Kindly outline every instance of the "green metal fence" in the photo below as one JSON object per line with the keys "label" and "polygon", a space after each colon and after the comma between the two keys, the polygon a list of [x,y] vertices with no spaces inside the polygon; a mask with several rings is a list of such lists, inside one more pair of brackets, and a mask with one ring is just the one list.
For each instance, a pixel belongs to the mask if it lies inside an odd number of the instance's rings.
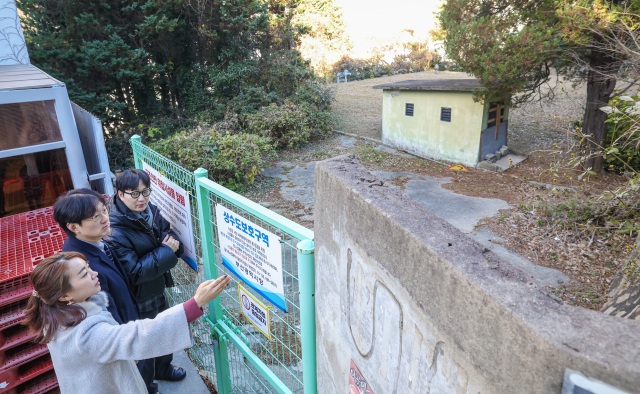
{"label": "green metal fence", "polygon": [[[188,352],[198,370],[216,384],[219,393],[316,393],[315,302],[315,278],[313,232],[207,179],[207,170],[199,169],[192,173],[142,144],[138,135],[131,138],[136,168],[142,168],[142,161],[190,193],[192,219],[199,273],[195,273],[186,263],[180,262],[172,272],[177,286],[166,291],[172,305],[188,300],[202,281],[222,275],[230,275],[233,281],[222,294],[208,305],[205,318],[193,326],[194,345]],[[282,241],[283,280],[287,313],[272,307],[270,325],[273,342],[269,340],[243,317],[238,294],[238,278],[222,264],[215,212],[215,204],[220,204],[238,216],[279,236]],[[266,306],[271,303],[257,294],[253,295]]]}

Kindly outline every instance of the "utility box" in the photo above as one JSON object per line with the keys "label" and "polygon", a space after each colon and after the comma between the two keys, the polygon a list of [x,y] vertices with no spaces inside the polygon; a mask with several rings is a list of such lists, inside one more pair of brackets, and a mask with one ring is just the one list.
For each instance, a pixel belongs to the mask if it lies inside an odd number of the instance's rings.
{"label": "utility box", "polygon": [[481,86],[477,79],[447,79],[445,80],[410,80],[374,86],[373,89],[383,89],[382,141],[386,144],[401,149],[431,157],[460,163],[475,167],[487,154],[492,154],[508,144],[508,106],[497,103],[483,103],[474,101],[473,91]]}

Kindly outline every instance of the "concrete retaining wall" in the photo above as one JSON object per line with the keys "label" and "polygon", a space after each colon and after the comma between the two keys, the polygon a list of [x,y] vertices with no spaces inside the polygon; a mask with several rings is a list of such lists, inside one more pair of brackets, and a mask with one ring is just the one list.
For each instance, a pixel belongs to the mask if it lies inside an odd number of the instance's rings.
{"label": "concrete retaining wall", "polygon": [[506,394],[533,393],[560,393],[565,369],[570,368],[629,392],[638,392],[640,387],[640,322],[617,318],[593,311],[565,305],[549,291],[393,187],[388,187],[363,168],[354,156],[343,156],[318,163],[315,173],[316,300],[317,316],[318,393],[347,393],[349,389],[350,367],[352,360],[375,394],[407,393]]}

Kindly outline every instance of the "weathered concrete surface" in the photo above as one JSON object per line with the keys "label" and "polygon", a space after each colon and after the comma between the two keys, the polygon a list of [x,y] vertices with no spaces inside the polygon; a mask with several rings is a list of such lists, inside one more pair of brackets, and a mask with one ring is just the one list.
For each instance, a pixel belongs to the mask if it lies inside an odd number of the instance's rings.
{"label": "weathered concrete surface", "polygon": [[518,155],[509,153],[505,156],[500,158],[494,163],[486,160],[478,163],[477,168],[483,169],[495,172],[501,173],[507,171],[507,170],[516,166],[520,163],[527,159],[527,156]]}
{"label": "weathered concrete surface", "polygon": [[572,279],[560,271],[555,269],[537,265],[533,263],[528,259],[510,251],[498,243],[504,242],[504,240],[486,228],[482,228],[469,234],[470,239],[471,238],[496,254],[504,261],[508,262],[513,266],[521,270],[526,274],[545,285],[555,287],[557,287],[562,284],[569,284]]}
{"label": "weathered concrete surface", "polygon": [[291,163],[287,162],[281,162],[274,166],[266,169],[262,173],[263,176],[278,178],[284,180],[279,191],[283,198],[293,201],[298,201],[303,204],[306,208],[313,208],[313,203],[314,171],[316,162],[311,162],[304,166],[295,166]]}
{"label": "weathered concrete surface", "polygon": [[317,311],[318,393],[348,392],[350,359],[355,363],[375,393],[448,393],[463,394],[560,393],[566,367],[630,392],[637,392],[640,385],[640,322],[616,318],[592,311],[566,305],[541,285],[421,206],[394,187],[388,187],[362,167],[353,156],[343,156],[318,163],[315,172],[316,304]]}
{"label": "weathered concrete surface", "polygon": [[408,173],[372,172],[377,176],[383,179],[388,179],[401,176],[411,178],[405,185],[405,193],[430,211],[436,214],[467,234],[472,231],[480,219],[493,216],[503,209],[512,208],[506,201],[494,198],[480,198],[461,195],[441,187],[441,185],[450,182],[452,178],[439,178],[423,176],[418,176]]}
{"label": "weathered concrete surface", "polygon": [[[405,193],[411,197],[424,207],[456,227],[504,259],[545,285],[556,286],[560,283],[568,284],[571,279],[557,270],[536,265],[520,255],[490,241],[498,238],[486,233],[490,230],[483,229],[474,231],[475,227],[480,219],[497,215],[501,209],[511,208],[505,200],[493,198],[485,198],[464,196],[443,188],[442,185],[450,182],[452,178],[437,178],[406,172],[396,172],[374,171],[373,174],[386,181],[395,178],[402,177],[411,179],[405,184]],[[310,184],[314,176],[310,169],[315,167],[315,163],[311,165],[294,167],[292,163],[282,162],[265,170],[262,175],[279,178],[284,181],[280,189],[282,195],[292,201],[301,197],[300,192],[306,193],[303,200],[309,210],[313,210],[313,196]],[[299,220],[313,220],[313,214],[309,215],[302,210],[293,213],[298,215]],[[261,204],[268,206],[266,202]]]}
{"label": "weathered concrete surface", "polygon": [[337,137],[340,146],[346,148],[355,148],[356,138],[342,135]]}

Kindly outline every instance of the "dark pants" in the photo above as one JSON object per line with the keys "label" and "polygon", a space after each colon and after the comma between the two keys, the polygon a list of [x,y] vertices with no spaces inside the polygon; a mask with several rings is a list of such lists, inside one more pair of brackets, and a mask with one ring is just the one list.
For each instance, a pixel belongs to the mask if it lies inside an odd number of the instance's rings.
{"label": "dark pants", "polygon": [[[173,358],[173,354],[164,355],[164,356],[143,360],[145,364],[141,367],[140,372],[150,394],[155,394],[158,390],[158,385],[154,383],[154,379],[162,379],[170,375],[172,368],[173,368],[171,364]],[[163,311],[169,308],[166,298],[164,304],[153,310],[140,313],[142,319],[150,318],[154,318]]]}

